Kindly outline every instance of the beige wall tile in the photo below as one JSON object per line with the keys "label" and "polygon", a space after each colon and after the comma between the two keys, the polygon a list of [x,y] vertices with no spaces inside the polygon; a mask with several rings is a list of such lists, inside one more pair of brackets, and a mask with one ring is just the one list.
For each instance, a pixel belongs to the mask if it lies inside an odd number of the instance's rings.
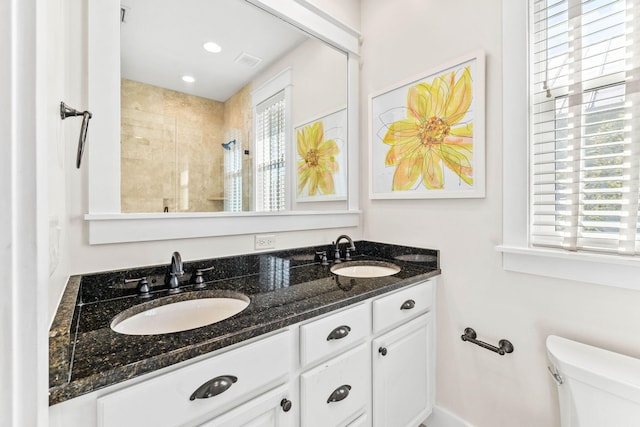
{"label": "beige wall tile", "polygon": [[225,131],[230,127],[225,122],[225,115],[233,117],[234,122],[251,124],[250,99],[250,88],[245,88],[230,100],[231,110],[223,103],[123,79],[122,84],[121,165],[121,199],[123,212],[162,212],[166,206],[171,211],[218,211],[223,209],[223,201],[210,199],[222,197],[224,192],[223,159],[224,151],[221,145],[225,140]]}

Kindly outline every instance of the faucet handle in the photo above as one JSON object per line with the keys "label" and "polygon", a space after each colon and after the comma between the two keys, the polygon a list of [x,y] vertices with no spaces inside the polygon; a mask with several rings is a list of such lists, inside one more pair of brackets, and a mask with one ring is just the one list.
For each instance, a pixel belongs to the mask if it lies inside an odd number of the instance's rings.
{"label": "faucet handle", "polygon": [[140,298],[148,298],[151,296],[150,291],[150,287],[146,276],[142,276],[144,277],[129,279],[124,279],[125,284],[134,282],[138,282],[137,289]]}
{"label": "faucet handle", "polygon": [[201,289],[205,288],[203,274],[204,272],[213,270],[216,268],[212,266],[212,267],[200,269],[196,269],[195,273],[194,274],[193,282],[194,284],[193,289]]}
{"label": "faucet handle", "polygon": [[340,252],[338,244],[332,241],[332,245],[335,245],[334,259],[334,263],[340,263],[342,262],[340,258]]}
{"label": "faucet handle", "polygon": [[345,255],[344,260],[346,261],[350,261],[351,259],[350,249],[348,245],[345,250]]}
{"label": "faucet handle", "polygon": [[329,264],[328,261],[326,251],[317,251],[316,254],[319,257],[321,264],[325,266]]}

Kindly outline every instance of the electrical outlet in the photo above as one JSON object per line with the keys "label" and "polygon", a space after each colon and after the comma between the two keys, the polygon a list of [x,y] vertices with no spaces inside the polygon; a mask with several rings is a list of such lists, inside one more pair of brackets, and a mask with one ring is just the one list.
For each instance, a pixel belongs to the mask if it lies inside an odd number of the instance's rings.
{"label": "electrical outlet", "polygon": [[255,238],[255,249],[257,250],[270,249],[274,249],[275,247],[275,235],[256,235]]}

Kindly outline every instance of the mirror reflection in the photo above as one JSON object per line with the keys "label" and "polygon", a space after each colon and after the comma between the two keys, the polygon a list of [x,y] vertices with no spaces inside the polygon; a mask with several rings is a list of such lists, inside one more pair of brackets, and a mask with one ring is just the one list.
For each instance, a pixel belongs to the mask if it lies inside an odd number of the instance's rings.
{"label": "mirror reflection", "polygon": [[188,212],[310,210],[346,208],[346,134],[347,62],[346,55],[242,0],[125,0],[121,5],[121,212]]}

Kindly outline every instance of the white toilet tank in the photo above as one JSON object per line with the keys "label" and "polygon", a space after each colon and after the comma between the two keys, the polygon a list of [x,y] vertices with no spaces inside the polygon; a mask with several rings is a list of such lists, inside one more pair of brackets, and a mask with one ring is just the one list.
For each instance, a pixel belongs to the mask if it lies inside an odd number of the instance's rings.
{"label": "white toilet tank", "polygon": [[640,359],[630,357],[556,336],[550,335],[546,342],[550,364],[549,368],[556,379],[560,401],[561,427],[640,427]]}

